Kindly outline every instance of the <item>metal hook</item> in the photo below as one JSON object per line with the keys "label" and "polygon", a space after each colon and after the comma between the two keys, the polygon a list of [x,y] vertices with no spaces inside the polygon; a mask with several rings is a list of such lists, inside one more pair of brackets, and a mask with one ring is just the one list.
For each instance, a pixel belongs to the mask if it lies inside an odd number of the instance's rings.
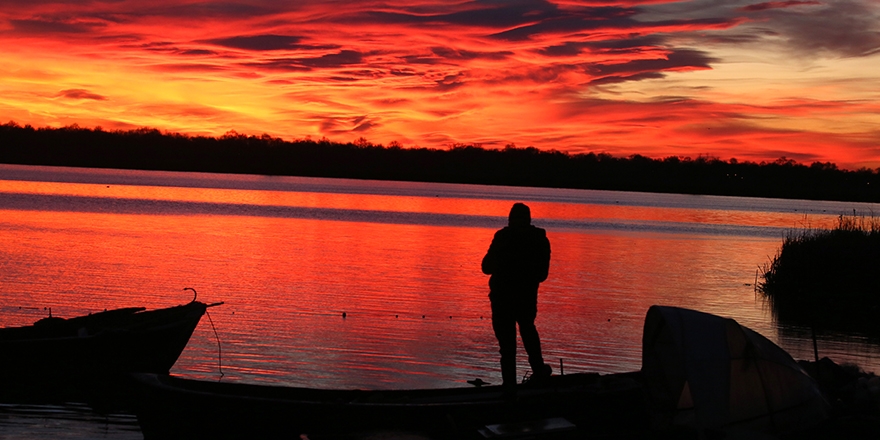
{"label": "metal hook", "polygon": [[197,293],[195,289],[194,288],[186,287],[182,290],[187,291],[185,290],[190,290],[194,292],[194,296],[192,300],[192,302],[195,302],[197,297]]}

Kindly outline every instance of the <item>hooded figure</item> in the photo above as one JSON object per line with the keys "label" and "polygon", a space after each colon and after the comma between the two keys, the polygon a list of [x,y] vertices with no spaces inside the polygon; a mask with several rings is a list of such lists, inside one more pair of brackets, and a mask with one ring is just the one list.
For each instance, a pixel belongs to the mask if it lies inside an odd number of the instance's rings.
{"label": "hooded figure", "polygon": [[552,369],[543,362],[539,336],[534,323],[537,312],[537,296],[539,284],[548,278],[550,258],[550,244],[545,230],[531,225],[530,210],[526,204],[516,203],[510,210],[508,226],[496,232],[488,251],[482,261],[482,272],[491,276],[489,281],[493,328],[500,347],[502,376],[504,385],[510,390],[516,383],[516,329],[518,325],[533,373],[532,380],[545,378],[551,375]]}

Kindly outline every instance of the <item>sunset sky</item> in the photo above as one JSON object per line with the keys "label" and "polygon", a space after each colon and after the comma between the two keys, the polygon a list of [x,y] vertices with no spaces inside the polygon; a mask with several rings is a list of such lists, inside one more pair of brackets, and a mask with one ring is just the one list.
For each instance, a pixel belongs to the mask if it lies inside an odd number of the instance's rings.
{"label": "sunset sky", "polygon": [[880,167],[880,3],[876,0],[759,1],[569,0],[488,0],[466,1],[400,0],[319,1],[229,0],[224,1],[118,0],[74,1],[0,0],[0,122],[58,127],[74,124],[108,130],[148,127],[194,135],[267,134],[289,140],[310,138],[346,142],[362,137],[374,143],[440,148],[461,142],[495,149],[510,144],[571,152],[603,152],[618,156],[713,156],[725,160],[772,161],[782,156],[804,163],[831,161],[845,168]]}

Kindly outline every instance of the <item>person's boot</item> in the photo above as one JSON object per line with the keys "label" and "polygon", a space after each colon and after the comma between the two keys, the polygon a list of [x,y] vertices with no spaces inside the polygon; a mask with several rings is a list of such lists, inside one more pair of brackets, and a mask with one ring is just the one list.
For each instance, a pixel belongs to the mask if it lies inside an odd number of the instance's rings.
{"label": "person's boot", "polygon": [[533,369],[532,375],[529,378],[529,384],[540,384],[546,382],[552,374],[552,367],[547,364],[541,364],[536,367],[531,368]]}

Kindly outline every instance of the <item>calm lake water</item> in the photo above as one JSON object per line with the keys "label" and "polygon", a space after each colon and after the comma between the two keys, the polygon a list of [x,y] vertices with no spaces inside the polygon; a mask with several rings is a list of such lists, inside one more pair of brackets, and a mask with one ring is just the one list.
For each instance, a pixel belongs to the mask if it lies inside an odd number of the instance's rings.
{"label": "calm lake water", "polygon": [[[172,372],[189,377],[328,388],[392,388],[464,386],[469,378],[501,383],[496,343],[491,329],[487,281],[479,266],[495,230],[504,226],[511,203],[522,201],[531,207],[534,224],[547,229],[552,248],[550,278],[540,287],[538,325],[546,358],[558,373],[560,359],[566,372],[620,372],[640,369],[643,317],[651,304],[680,306],[731,317],[776,342],[799,360],[813,357],[809,330],[779,325],[754,289],[758,269],[775,255],[787,231],[833,226],[839,214],[880,212],[878,204],[378,181],[10,166],[0,164],[0,326],[26,325],[49,314],[68,317],[111,308],[137,306],[157,308],[189,302],[194,287],[201,301],[226,303],[208,311]],[[853,362],[870,371],[880,371],[880,348],[858,335],[820,335],[819,354],[841,362]],[[98,433],[66,438],[138,438],[128,420],[99,422]],[[28,437],[16,409],[0,408],[0,425]],[[528,369],[524,354],[520,353],[520,375]]]}

